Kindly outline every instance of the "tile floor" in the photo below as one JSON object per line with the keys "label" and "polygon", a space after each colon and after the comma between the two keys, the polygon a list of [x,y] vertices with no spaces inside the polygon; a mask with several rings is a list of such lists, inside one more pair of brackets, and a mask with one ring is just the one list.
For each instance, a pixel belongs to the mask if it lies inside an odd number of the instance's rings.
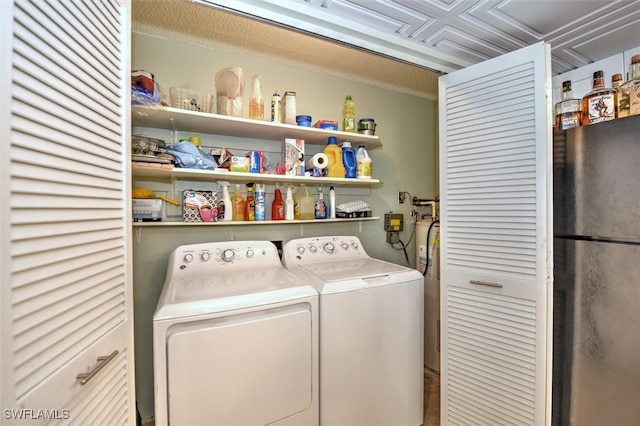
{"label": "tile floor", "polygon": [[440,375],[425,367],[424,370],[424,421],[423,426],[440,426]]}

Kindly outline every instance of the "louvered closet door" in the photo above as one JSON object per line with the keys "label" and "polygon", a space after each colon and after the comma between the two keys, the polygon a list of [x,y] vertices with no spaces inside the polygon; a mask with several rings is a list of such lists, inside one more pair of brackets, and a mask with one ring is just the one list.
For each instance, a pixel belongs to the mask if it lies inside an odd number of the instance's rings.
{"label": "louvered closet door", "polygon": [[480,426],[544,425],[548,420],[550,382],[550,289],[552,277],[551,264],[551,101],[549,47],[541,43],[441,77],[439,82],[440,129],[442,288],[441,292],[442,336],[442,425]]}
{"label": "louvered closet door", "polygon": [[[2,1],[2,56],[8,61],[2,71],[2,137],[2,264],[1,323],[2,351],[1,404],[5,423],[18,416],[56,419],[65,424],[94,425],[135,423],[132,366],[132,320],[130,291],[128,174],[129,100],[129,11],[116,0],[76,1]],[[98,365],[97,357],[115,356],[84,386],[75,378],[78,373],[88,372]]]}

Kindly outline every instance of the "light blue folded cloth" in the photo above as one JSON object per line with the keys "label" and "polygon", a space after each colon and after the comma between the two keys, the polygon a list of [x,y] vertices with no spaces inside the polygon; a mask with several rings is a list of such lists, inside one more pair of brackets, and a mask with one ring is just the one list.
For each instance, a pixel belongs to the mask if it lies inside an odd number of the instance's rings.
{"label": "light blue folded cloth", "polygon": [[216,162],[213,156],[204,152],[204,151],[189,141],[182,141],[167,148],[167,152],[175,157],[175,165],[182,168],[205,169],[212,170],[216,168]]}

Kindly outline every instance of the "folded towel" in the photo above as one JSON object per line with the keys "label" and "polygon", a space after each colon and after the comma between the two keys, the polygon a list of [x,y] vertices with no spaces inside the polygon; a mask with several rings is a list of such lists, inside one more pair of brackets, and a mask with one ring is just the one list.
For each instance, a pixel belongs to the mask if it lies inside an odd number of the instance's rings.
{"label": "folded towel", "polygon": [[168,147],[166,151],[175,157],[174,161],[177,167],[185,168],[204,169],[212,170],[216,168],[216,162],[213,156],[204,152],[204,151],[189,141],[182,141],[174,145]]}

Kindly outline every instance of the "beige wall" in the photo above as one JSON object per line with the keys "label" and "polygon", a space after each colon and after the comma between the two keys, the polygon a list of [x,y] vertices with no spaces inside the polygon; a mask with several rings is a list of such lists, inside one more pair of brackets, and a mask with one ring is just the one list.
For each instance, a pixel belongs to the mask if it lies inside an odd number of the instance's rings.
{"label": "beige wall", "polygon": [[[268,98],[276,88],[281,94],[287,89],[297,92],[297,113],[311,115],[314,122],[319,119],[340,120],[342,101],[348,93],[356,100],[356,118],[373,117],[378,125],[376,132],[384,147],[368,152],[373,160],[374,177],[383,184],[373,189],[337,189],[338,202],[359,199],[369,202],[375,216],[383,217],[386,212],[404,213],[405,227],[399,238],[407,244],[407,254],[413,267],[415,252],[409,213],[411,204],[398,205],[397,192],[404,191],[421,198],[431,198],[437,195],[437,158],[436,127],[437,105],[435,101],[360,82],[356,76],[337,76],[283,63],[276,58],[272,60],[137,34],[133,34],[132,43],[132,70],[142,69],[152,72],[166,93],[173,86],[215,94],[214,77],[218,70],[230,66],[242,67],[246,74],[244,108],[246,116],[252,75],[261,74],[264,94]],[[136,391],[140,411],[144,417],[153,411],[152,316],[163,284],[168,257],[173,249],[180,245],[211,241],[269,239],[286,241],[293,238],[321,235],[357,235],[371,256],[407,266],[403,251],[394,249],[387,244],[382,219],[377,221],[299,225],[181,227],[137,228],[134,232],[133,254],[135,313]],[[243,152],[247,149],[261,149],[278,152],[280,141],[244,140],[213,135],[200,135],[204,146],[213,148],[223,146]],[[170,187],[165,181],[137,182],[164,194],[170,194]],[[218,189],[212,182],[192,183],[178,183],[179,190],[187,186],[197,189]],[[169,141],[169,131],[134,128],[134,132],[143,131]],[[178,217],[180,210],[169,208],[166,213]],[[267,186],[267,193],[272,194],[274,186]],[[191,133],[180,133],[179,137],[188,137]],[[322,146],[314,146],[311,150],[321,150]]]}

